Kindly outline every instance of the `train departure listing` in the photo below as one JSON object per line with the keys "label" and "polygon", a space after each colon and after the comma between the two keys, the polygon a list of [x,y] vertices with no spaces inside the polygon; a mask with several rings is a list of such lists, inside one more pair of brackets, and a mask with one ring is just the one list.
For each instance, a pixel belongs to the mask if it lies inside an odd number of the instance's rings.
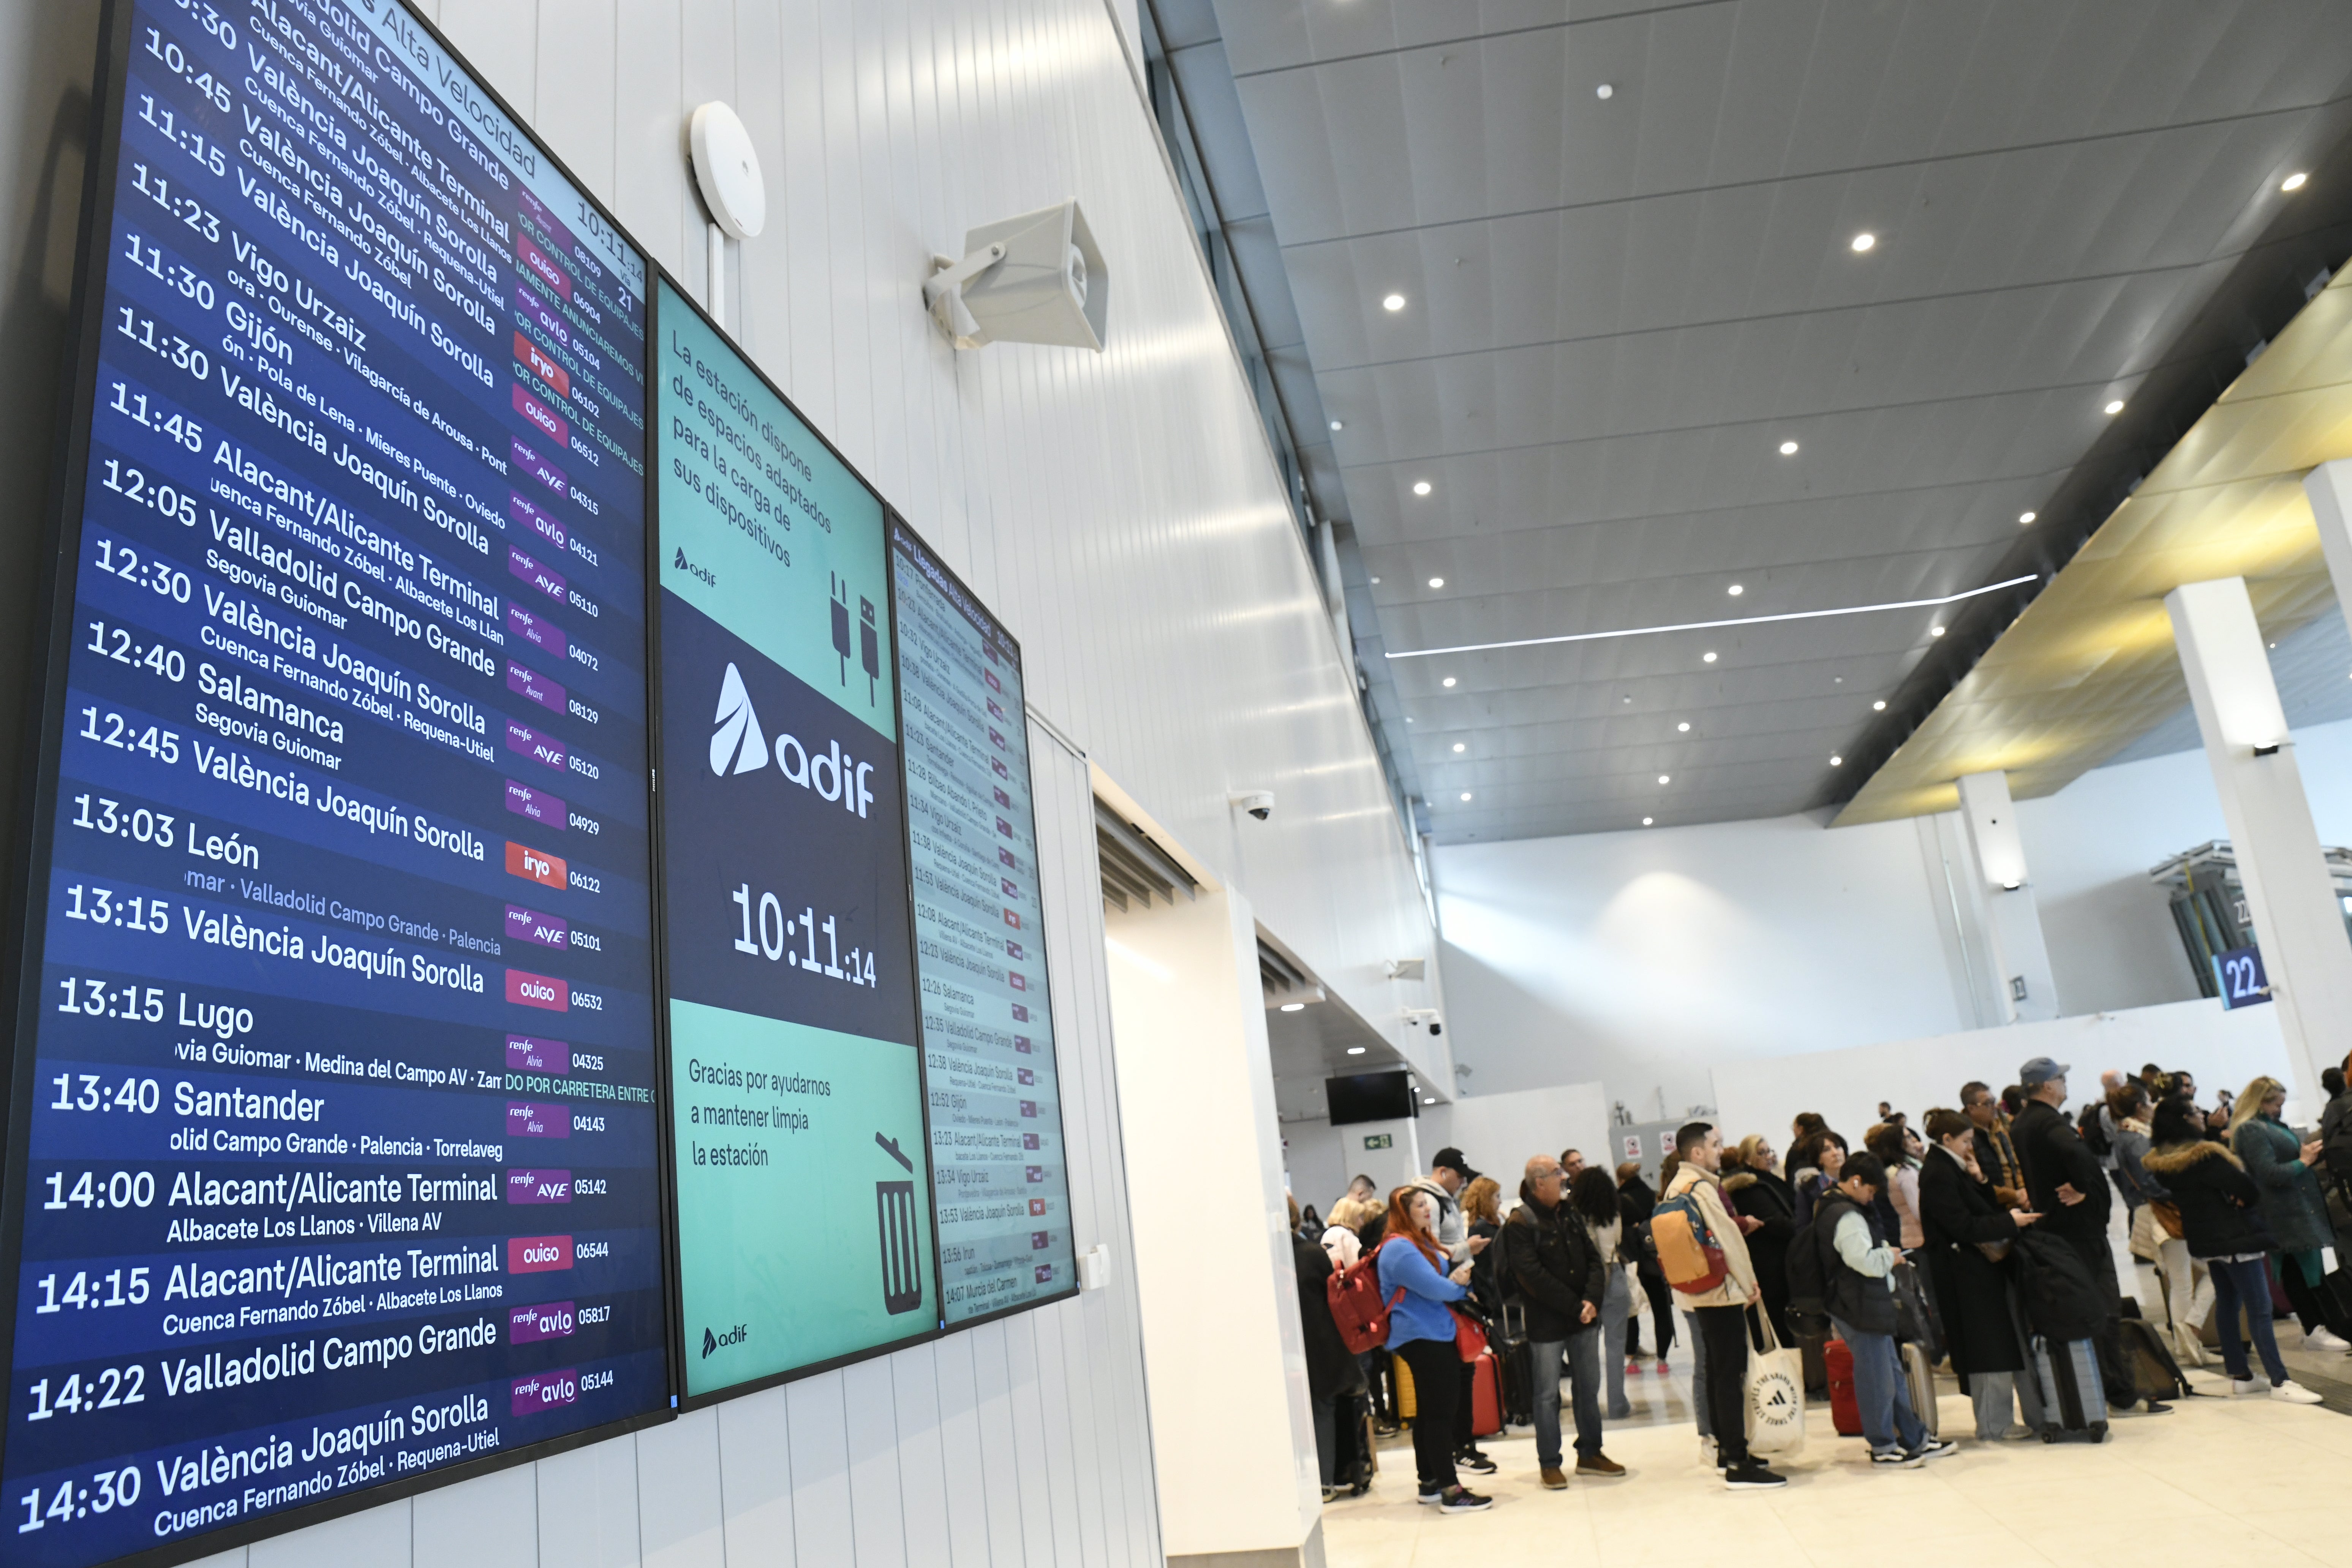
{"label": "train departure listing", "polygon": [[1077,1289],[1054,1031],[1048,992],[1026,724],[1018,644],[908,529],[893,519],[891,550],[913,905],[932,1159],[942,1319],[950,1325],[1033,1304]]}
{"label": "train departure listing", "polygon": [[116,9],[116,121],[90,251],[96,354],[87,366],[86,480],[68,516],[62,714],[52,717],[53,799],[35,885],[38,992],[1,1499],[14,1508],[11,1563],[81,1565],[154,1549],[669,1407],[656,1155],[646,647],[646,266],[428,30],[394,0],[127,0]]}

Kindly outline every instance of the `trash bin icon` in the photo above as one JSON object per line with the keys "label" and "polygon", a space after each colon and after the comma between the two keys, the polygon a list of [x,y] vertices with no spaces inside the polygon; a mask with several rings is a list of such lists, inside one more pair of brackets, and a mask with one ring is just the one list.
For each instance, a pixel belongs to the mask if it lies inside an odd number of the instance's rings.
{"label": "trash bin icon", "polygon": [[[916,1220],[914,1184],[909,1179],[877,1183],[877,1217],[884,1305],[887,1314],[897,1315],[919,1309],[923,1303],[922,1268]],[[910,1173],[914,1164],[901,1151],[896,1142],[877,1131],[876,1142]]]}

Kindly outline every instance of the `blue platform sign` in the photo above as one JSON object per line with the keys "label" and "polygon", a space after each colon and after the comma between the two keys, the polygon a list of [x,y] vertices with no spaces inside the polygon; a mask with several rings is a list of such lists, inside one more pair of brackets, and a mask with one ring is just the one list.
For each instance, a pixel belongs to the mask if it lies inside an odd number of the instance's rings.
{"label": "blue platform sign", "polygon": [[2225,952],[2210,959],[2224,1010],[2271,1003],[2273,999],[2258,947],[2250,946]]}

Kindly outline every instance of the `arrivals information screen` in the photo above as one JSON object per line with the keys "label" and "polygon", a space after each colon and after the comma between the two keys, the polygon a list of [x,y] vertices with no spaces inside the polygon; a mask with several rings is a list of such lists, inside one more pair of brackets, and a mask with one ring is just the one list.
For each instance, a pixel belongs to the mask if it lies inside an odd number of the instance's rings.
{"label": "arrivals information screen", "polygon": [[907,763],[908,841],[935,1183],[942,1319],[950,1326],[1068,1293],[1076,1288],[1052,1016],[1047,990],[1037,852],[1019,648],[1002,626],[903,523],[892,519],[891,534],[902,723]]}
{"label": "arrivals information screen", "polygon": [[670,1098],[686,1394],[697,1399],[936,1331],[922,1080],[919,1058],[882,503],[666,280],[656,313],[656,421],[659,477],[665,906],[669,970]]}
{"label": "arrivals information screen", "polygon": [[668,1408],[653,1051],[645,640],[646,267],[410,14],[385,0],[237,5],[142,0],[114,9],[119,100],[93,250],[94,357],[84,360],[87,479],[63,533],[62,693],[48,732],[54,796],[37,838],[16,1094],[22,1159],[1,1536],[9,1563],[80,1564],[250,1528],[257,1521]]}

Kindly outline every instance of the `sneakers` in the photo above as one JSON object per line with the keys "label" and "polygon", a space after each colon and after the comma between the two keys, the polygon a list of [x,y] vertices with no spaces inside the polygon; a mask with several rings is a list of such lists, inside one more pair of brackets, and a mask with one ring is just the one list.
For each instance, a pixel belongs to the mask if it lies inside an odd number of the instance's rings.
{"label": "sneakers", "polygon": [[2270,1398],[2281,1402],[2300,1405],[2317,1405],[2323,1402],[2320,1395],[2305,1388],[2291,1379],[2273,1386],[2270,1391]]}
{"label": "sneakers", "polygon": [[2305,1333],[2303,1342],[2305,1349],[2341,1353],[2352,1351],[2352,1343],[2324,1326]]}
{"label": "sneakers", "polygon": [[1699,1440],[1703,1463],[1712,1468],[1721,1468],[1717,1446],[1714,1438],[1707,1436],[1700,1436]]}
{"label": "sneakers", "polygon": [[1627,1375],[1640,1375],[1645,1370],[1643,1363],[1638,1360],[1628,1360],[1624,1369]]}
{"label": "sneakers", "polygon": [[1431,1506],[1441,1504],[1444,1500],[1446,1494],[1442,1490],[1422,1491],[1417,1494],[1416,1502],[1421,1505]]}
{"label": "sneakers", "polygon": [[1586,1478],[1611,1479],[1621,1478],[1627,1473],[1625,1467],[1611,1459],[1604,1453],[1588,1457],[1580,1455],[1576,1467],[1577,1476]]}
{"label": "sneakers", "polygon": [[1492,1507],[1492,1499],[1470,1491],[1466,1487],[1456,1487],[1446,1490],[1435,1500],[1441,1515],[1449,1516],[1483,1511]]}
{"label": "sneakers", "polygon": [[1666,1358],[1662,1355],[1656,1359],[1654,1365],[1654,1372],[1656,1375],[1664,1376],[1669,1374],[1670,1371],[1669,1363]]}
{"label": "sneakers", "polygon": [[1924,1466],[1926,1457],[1924,1452],[1911,1452],[1896,1448],[1873,1450],[1869,1462],[1874,1466],[1915,1468]]}
{"label": "sneakers", "polygon": [[1727,1489],[1768,1489],[1786,1487],[1788,1482],[1786,1478],[1770,1470],[1752,1458],[1723,1472]]}
{"label": "sneakers", "polygon": [[2250,1376],[2243,1378],[2231,1377],[2230,1381],[2230,1391],[2232,1395],[2242,1395],[2255,1394],[2263,1390],[2266,1385],[2261,1381]]}
{"label": "sneakers", "polygon": [[1464,1450],[1454,1458],[1457,1469],[1466,1469],[1477,1474],[1487,1475],[1496,1473],[1497,1467],[1486,1455],[1474,1447]]}
{"label": "sneakers", "polygon": [[1959,1450],[1956,1442],[1931,1436],[1919,1447],[1910,1452],[1924,1460],[1951,1456]]}
{"label": "sneakers", "polygon": [[1565,1489],[1569,1485],[1568,1476],[1558,1467],[1546,1467],[1540,1470],[1540,1483],[1547,1489]]}

